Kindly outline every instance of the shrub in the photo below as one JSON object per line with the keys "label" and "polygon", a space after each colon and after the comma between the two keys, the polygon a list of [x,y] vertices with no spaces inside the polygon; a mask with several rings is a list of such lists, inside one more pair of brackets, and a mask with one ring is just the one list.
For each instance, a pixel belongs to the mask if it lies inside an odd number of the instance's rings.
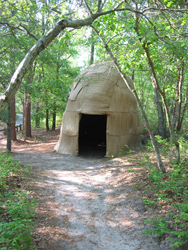
{"label": "shrub", "polygon": [[18,188],[18,184],[21,180],[21,176],[27,173],[27,167],[24,171],[20,166],[20,163],[14,163],[13,158],[6,154],[0,154],[0,202],[0,249],[17,249],[21,250],[34,249],[30,247],[31,239],[31,235],[33,224],[34,224],[32,219],[35,215],[34,211],[36,207],[36,202],[33,198],[32,201],[29,197],[29,193],[25,190],[21,190]]}

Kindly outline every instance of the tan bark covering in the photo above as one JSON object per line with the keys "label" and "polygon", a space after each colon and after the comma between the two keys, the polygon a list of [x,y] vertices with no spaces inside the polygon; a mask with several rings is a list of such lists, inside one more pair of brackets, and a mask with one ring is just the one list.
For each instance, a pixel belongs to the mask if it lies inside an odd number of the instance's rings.
{"label": "tan bark covering", "polygon": [[[130,148],[135,148],[140,146],[140,142],[141,122],[136,100],[133,95],[126,86],[117,70],[112,62],[103,62],[93,65],[88,69],[84,70],[75,80],[69,98],[66,109],[64,113],[60,137],[59,141],[55,148],[56,151],[63,154],[67,154],[78,155],[79,153],[78,143],[79,133],[79,123],[82,114],[103,115],[107,115],[106,142],[106,155],[118,155],[121,150],[126,150],[126,145]],[[130,83],[133,84],[131,79],[129,78]]]}

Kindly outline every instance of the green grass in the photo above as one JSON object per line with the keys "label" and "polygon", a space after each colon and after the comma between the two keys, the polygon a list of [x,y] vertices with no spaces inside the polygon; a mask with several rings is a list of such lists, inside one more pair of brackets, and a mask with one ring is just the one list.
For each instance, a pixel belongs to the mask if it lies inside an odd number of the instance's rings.
{"label": "green grass", "polygon": [[30,199],[28,191],[18,188],[19,184],[24,176],[24,175],[28,174],[28,168],[22,169],[19,163],[15,164],[11,156],[7,154],[0,154],[0,249],[4,249],[17,250],[35,249],[30,247],[31,242],[31,238],[32,229],[34,224],[33,219],[35,215],[34,211],[36,207],[36,202],[34,199]]}

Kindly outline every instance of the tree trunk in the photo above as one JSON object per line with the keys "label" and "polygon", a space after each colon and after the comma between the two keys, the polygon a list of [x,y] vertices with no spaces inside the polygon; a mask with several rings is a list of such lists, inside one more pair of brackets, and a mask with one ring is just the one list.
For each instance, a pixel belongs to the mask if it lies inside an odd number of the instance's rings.
{"label": "tree trunk", "polygon": [[181,129],[184,117],[184,115],[186,110],[188,98],[188,86],[187,88],[185,96],[185,100],[184,103],[182,107],[181,118],[177,128],[177,132],[178,131]]}
{"label": "tree trunk", "polygon": [[15,96],[14,96],[11,101],[11,139],[13,140],[17,140],[16,135],[16,131],[15,126],[16,120],[15,105]]}
{"label": "tree trunk", "polygon": [[31,103],[30,99],[31,99],[29,94],[26,93],[25,96],[25,103],[24,108],[25,106],[25,112],[24,127],[24,139],[26,140],[27,137],[32,137],[31,132]]}
{"label": "tree trunk", "polygon": [[53,116],[52,125],[52,130],[55,131],[56,125],[56,108],[55,104],[56,105],[54,100]]}
{"label": "tree trunk", "polygon": [[92,43],[90,49],[90,64],[91,66],[94,62],[94,43]]}
{"label": "tree trunk", "polygon": [[132,74],[132,81],[134,82],[135,71],[133,69]]}
{"label": "tree trunk", "polygon": [[154,90],[155,99],[155,103],[157,108],[158,116],[158,132],[159,134],[163,139],[166,138],[166,133],[165,118],[163,110],[161,97],[158,90],[157,90],[156,86],[153,82],[154,81],[156,80],[152,79],[153,88]]}
{"label": "tree trunk", "polygon": [[153,63],[151,59],[148,46],[147,47],[145,43],[143,46],[143,48],[146,54],[148,61],[148,63],[150,67],[152,74],[152,78],[155,79],[154,83],[161,96],[165,110],[166,114],[167,122],[168,122],[168,126],[170,134],[170,136],[174,145],[175,145],[176,151],[176,161],[179,162],[180,160],[180,155],[179,144],[176,138],[172,129],[171,119],[170,114],[166,100],[165,95],[161,89],[158,83],[158,82],[155,71]]}
{"label": "tree trunk", "polygon": [[8,113],[7,128],[7,152],[11,152],[11,105],[9,102],[8,107]]}
{"label": "tree trunk", "polygon": [[46,131],[49,131],[49,112],[47,108],[46,111]]}
{"label": "tree trunk", "polygon": [[[152,85],[154,90],[155,102],[157,108],[158,118],[158,132],[160,136],[164,139],[166,137],[166,133],[165,118],[163,111],[162,102],[160,94],[157,88],[157,81],[156,74],[153,72],[151,62],[152,62],[150,56],[148,48],[148,45],[147,47],[145,42],[142,46],[144,50],[147,57],[149,66],[151,69],[152,74],[151,77]],[[135,26],[135,32],[136,30],[138,37],[139,35],[139,33],[138,28],[139,27]],[[142,43],[142,41],[140,38],[140,43]],[[153,68],[154,70],[154,67]]]}
{"label": "tree trunk", "polygon": [[173,132],[178,131],[181,129],[181,118],[182,100],[182,87],[183,83],[184,69],[184,63],[182,60],[182,65],[179,67],[178,72],[178,77],[176,85],[176,94],[174,102],[173,113],[172,124],[172,128]]}
{"label": "tree trunk", "polygon": [[[156,77],[156,75],[154,71],[154,66],[153,69],[151,63],[152,63],[149,52],[148,48],[147,43],[142,43],[142,39],[140,38],[139,38],[140,43],[141,43],[147,57],[149,66],[151,69],[152,74],[151,75],[152,86],[153,86],[155,98],[155,103],[157,108],[158,116],[158,132],[161,137],[164,138],[166,137],[166,130],[165,121],[165,117],[163,113],[163,110],[161,98],[159,91],[157,87],[158,83],[158,81]],[[139,33],[139,29],[138,27],[139,23],[139,19],[138,14],[136,14],[135,25],[135,27],[134,28],[138,36],[140,35]],[[138,5],[136,2],[136,9],[138,9]]]}
{"label": "tree trunk", "polygon": [[[26,141],[26,137],[32,137],[31,132],[31,96],[29,92],[28,93],[27,89],[26,87],[25,98],[25,121],[24,125],[25,129],[24,132],[25,130],[24,134],[25,138]],[[33,81],[35,72],[36,62],[35,63],[33,68],[33,65],[30,65],[29,69],[29,73],[27,77],[26,76],[27,85],[31,85]]]}
{"label": "tree trunk", "polygon": [[[92,42],[90,46],[90,63],[88,64],[92,65],[94,62],[94,48],[95,50],[94,42],[93,42]],[[91,38],[95,37],[94,36],[94,33],[92,29]],[[93,41],[93,38],[92,40]]]}
{"label": "tree trunk", "polygon": [[137,101],[139,107],[143,117],[152,142],[153,147],[156,154],[157,162],[158,169],[164,173],[166,173],[166,170],[161,159],[161,158],[157,144],[154,136],[152,132],[146,115],[142,106],[142,105],[141,101],[140,101],[135,89],[130,85],[126,75],[123,73],[119,64],[117,61],[117,59],[112,53],[109,47],[102,37],[100,35],[97,29],[93,26],[92,27],[100,39],[104,46],[107,52],[113,61],[117,68],[121,76],[129,90],[133,93],[134,96]]}
{"label": "tree trunk", "polygon": [[40,108],[39,106],[39,102],[37,102],[36,105],[36,111],[35,124],[36,128],[40,128],[40,116],[39,112]]}

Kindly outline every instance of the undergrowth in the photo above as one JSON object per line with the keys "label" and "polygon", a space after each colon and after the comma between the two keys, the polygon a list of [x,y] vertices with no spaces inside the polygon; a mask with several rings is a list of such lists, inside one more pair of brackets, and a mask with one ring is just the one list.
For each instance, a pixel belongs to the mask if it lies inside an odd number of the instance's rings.
{"label": "undergrowth", "polygon": [[29,198],[29,192],[23,189],[23,178],[26,173],[27,175],[29,170],[26,166],[26,168],[22,169],[19,163],[15,164],[12,157],[7,154],[0,154],[0,249],[21,250],[34,249],[30,247],[31,240],[31,236],[33,224],[33,218],[35,215],[34,211],[36,207],[36,200]]}
{"label": "undergrowth", "polygon": [[[159,137],[157,137],[158,142],[160,146],[163,157],[167,167],[167,172],[165,175],[157,170],[157,167],[150,162],[150,170],[148,176],[152,184],[152,191],[155,195],[154,201],[158,207],[162,210],[164,206],[170,208],[168,213],[165,214],[165,216],[159,216],[152,220],[146,222],[152,225],[152,228],[145,230],[145,233],[150,234],[156,234],[157,236],[164,237],[168,239],[174,244],[170,245],[175,248],[182,246],[184,242],[188,241],[188,164],[187,153],[188,149],[187,142],[182,139],[179,141],[181,149],[181,155],[182,155],[180,163],[176,163],[173,159],[172,150],[173,146],[169,141],[163,140]],[[146,159],[149,161],[149,158]]]}
{"label": "undergrowth", "polygon": [[181,247],[184,243],[188,242],[188,153],[188,145],[187,141],[182,138],[179,140],[181,151],[181,161],[177,164],[174,159],[173,152],[173,145],[167,140],[163,140],[159,137],[156,137],[158,143],[167,172],[166,174],[158,171],[154,154],[150,152],[154,151],[153,150],[151,144],[147,146],[149,152],[142,153],[142,158],[136,159],[137,164],[140,166],[145,167],[147,176],[146,176],[144,185],[142,182],[143,191],[144,195],[143,201],[145,205],[151,207],[155,208],[159,211],[160,215],[151,220],[145,221],[150,225],[149,229],[144,230],[144,233],[156,235],[160,238],[167,239],[172,242],[171,247],[176,248]]}

